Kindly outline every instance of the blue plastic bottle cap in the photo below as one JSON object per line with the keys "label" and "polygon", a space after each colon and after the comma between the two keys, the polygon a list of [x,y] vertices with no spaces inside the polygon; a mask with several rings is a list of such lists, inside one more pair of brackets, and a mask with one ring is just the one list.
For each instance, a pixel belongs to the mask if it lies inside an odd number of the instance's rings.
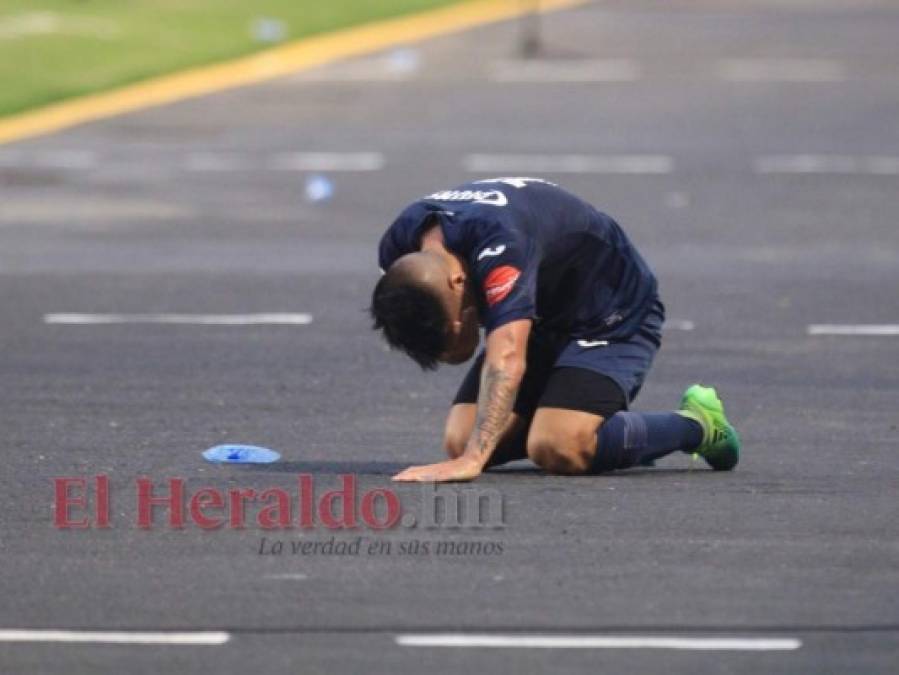
{"label": "blue plastic bottle cap", "polygon": [[305,194],[306,200],[313,203],[324,202],[330,200],[334,194],[334,183],[324,175],[314,175],[307,178],[305,185]]}
{"label": "blue plastic bottle cap", "polygon": [[203,456],[207,461],[218,463],[263,464],[277,462],[281,456],[278,452],[259,446],[228,444],[213,447],[203,452]]}

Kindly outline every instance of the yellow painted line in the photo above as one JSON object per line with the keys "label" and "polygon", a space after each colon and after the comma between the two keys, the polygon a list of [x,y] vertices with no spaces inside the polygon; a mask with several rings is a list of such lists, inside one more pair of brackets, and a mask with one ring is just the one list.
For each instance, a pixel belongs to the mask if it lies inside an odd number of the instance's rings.
{"label": "yellow painted line", "polygon": [[[338,60],[373,52],[401,44],[408,44],[523,15],[534,5],[522,0],[474,0],[413,15],[373,23],[296,41],[249,56],[214,65],[195,68],[151,79],[103,93],[89,95],[0,119],[0,144],[58,131],[83,123],[274,79]],[[546,13],[585,4],[589,0],[540,0],[540,11]]]}

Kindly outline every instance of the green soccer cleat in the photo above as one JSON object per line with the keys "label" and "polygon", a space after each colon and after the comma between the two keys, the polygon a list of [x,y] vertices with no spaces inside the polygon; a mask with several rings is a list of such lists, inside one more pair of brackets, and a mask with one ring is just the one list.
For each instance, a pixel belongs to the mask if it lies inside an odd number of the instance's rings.
{"label": "green soccer cleat", "polygon": [[723,405],[714,388],[693,384],[684,392],[678,413],[696,421],[702,426],[703,439],[695,453],[703,457],[710,467],[718,471],[732,470],[738,462],[742,442],[737,432],[726,418]]}

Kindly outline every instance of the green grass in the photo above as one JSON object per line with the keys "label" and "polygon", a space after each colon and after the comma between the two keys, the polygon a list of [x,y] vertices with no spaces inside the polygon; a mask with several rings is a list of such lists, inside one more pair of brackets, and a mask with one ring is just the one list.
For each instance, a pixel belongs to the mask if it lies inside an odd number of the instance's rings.
{"label": "green grass", "polygon": [[191,66],[210,63],[258,51],[272,45],[255,39],[252,28],[256,20],[265,17],[282,20],[288,40],[342,27],[450,4],[452,0],[17,0],[0,0],[0,117],[77,95],[94,92]]}

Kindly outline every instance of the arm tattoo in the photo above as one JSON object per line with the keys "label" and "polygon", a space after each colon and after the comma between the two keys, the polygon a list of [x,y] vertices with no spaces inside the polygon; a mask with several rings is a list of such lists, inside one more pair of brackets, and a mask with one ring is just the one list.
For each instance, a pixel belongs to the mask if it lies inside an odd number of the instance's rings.
{"label": "arm tattoo", "polygon": [[505,428],[512,410],[519,386],[519,380],[500,368],[485,362],[482,369],[477,413],[474,432],[466,450],[486,462],[495,449]]}

